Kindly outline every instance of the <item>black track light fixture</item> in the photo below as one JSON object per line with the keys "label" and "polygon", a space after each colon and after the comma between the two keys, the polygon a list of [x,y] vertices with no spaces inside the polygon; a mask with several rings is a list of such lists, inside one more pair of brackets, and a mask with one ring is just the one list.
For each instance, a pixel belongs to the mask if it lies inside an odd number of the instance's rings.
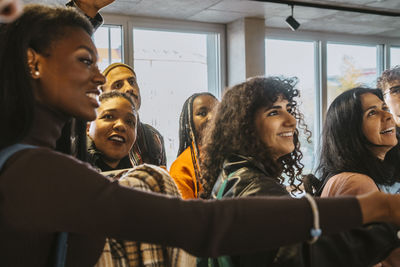
{"label": "black track light fixture", "polygon": [[293,16],[294,5],[291,5],[291,15],[286,18],[286,22],[291,29],[292,31],[296,31],[300,26],[300,24]]}

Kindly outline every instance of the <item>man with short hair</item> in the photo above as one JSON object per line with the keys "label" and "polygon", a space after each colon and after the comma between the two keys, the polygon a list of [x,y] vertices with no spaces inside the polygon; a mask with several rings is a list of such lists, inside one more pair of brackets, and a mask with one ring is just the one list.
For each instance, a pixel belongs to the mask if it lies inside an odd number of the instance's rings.
{"label": "man with short hair", "polygon": [[[141,123],[138,119],[137,139],[130,153],[130,156],[134,163],[138,165],[144,163],[148,163],[160,166],[166,166],[166,156],[163,137],[155,128],[147,124]],[[137,81],[136,74],[131,66],[121,63],[113,63],[106,68],[103,72],[103,74],[106,78],[106,82],[102,87],[103,92],[107,92],[113,90],[117,90],[126,93],[131,96],[137,110],[140,110],[141,102],[140,90]]]}
{"label": "man with short hair", "polygon": [[397,127],[400,127],[400,66],[397,66],[390,69],[384,71],[378,79],[377,83],[377,87],[380,88],[384,96],[384,99],[393,115]]}

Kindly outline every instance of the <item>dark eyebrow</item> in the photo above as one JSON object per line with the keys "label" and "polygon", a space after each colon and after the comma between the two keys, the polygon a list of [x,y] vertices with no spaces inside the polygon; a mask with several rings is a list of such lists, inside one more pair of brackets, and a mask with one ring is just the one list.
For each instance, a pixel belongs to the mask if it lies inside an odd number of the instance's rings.
{"label": "dark eyebrow", "polygon": [[116,109],[108,109],[106,110],[102,110],[100,114],[103,114],[107,112],[116,112]]}
{"label": "dark eyebrow", "polygon": [[365,112],[371,109],[375,109],[378,107],[374,105],[375,106],[371,106],[365,109],[364,112]]}
{"label": "dark eyebrow", "polygon": [[273,106],[270,108],[268,109],[282,109],[282,106],[275,105],[277,106]]}
{"label": "dark eyebrow", "polygon": [[94,51],[89,47],[85,45],[81,45],[76,49],[84,49],[88,51],[92,56],[97,58],[97,53],[94,52],[96,51]]}
{"label": "dark eyebrow", "polygon": [[[116,109],[106,109],[108,110],[103,110],[102,113],[107,112],[118,112],[118,110]],[[128,115],[135,117],[135,113],[131,112],[132,113],[128,113]]]}

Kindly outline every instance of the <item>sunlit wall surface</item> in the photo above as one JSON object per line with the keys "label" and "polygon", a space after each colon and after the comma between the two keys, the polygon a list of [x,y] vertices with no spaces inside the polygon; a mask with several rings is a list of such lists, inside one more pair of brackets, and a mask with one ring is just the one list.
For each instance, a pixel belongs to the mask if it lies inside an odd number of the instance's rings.
{"label": "sunlit wall surface", "polygon": [[328,105],[341,93],[349,89],[362,85],[373,87],[376,87],[377,69],[377,50],[376,46],[351,45],[328,43],[327,46],[327,85],[328,89],[327,93],[328,99]]}
{"label": "sunlit wall surface", "polygon": [[123,52],[122,43],[122,27],[113,25],[103,25],[94,33],[93,38],[98,51],[99,58],[98,62],[99,68],[102,72],[109,64],[117,62],[122,62]]}
{"label": "sunlit wall surface", "polygon": [[208,57],[209,53],[208,49],[216,49],[208,46],[208,42],[217,34],[204,34],[163,31],[139,29],[133,29],[134,57],[134,66],[137,76],[138,83],[141,91],[142,101],[142,105],[139,114],[142,122],[152,125],[163,135],[167,154],[167,160],[168,168],[176,158],[179,145],[179,118],[184,101],[193,93],[209,91],[209,63],[211,59]]}
{"label": "sunlit wall surface", "polygon": [[390,50],[390,66],[392,67],[400,65],[400,47],[391,47]]}
{"label": "sunlit wall surface", "polygon": [[[298,101],[300,110],[304,114],[306,123],[310,131],[314,132],[315,114],[315,79],[314,48],[314,42],[306,42],[266,39],[266,75],[293,77],[298,77],[298,84],[297,86],[300,91],[301,97]],[[305,136],[301,130],[301,149],[304,155],[302,162],[305,166],[304,172],[306,173],[310,171],[313,165],[314,145],[306,140]]]}

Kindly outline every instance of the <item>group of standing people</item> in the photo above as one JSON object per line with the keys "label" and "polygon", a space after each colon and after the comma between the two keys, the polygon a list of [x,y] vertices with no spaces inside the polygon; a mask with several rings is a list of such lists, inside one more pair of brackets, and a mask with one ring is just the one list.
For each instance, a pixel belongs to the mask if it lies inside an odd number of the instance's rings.
{"label": "group of standing people", "polygon": [[[286,180],[294,191],[302,190],[303,169],[298,128],[309,134],[295,100],[299,95],[295,80],[276,77],[257,77],[227,89],[220,102],[208,93],[195,94],[184,103],[180,120],[180,145],[178,158],[172,165],[170,173],[153,165],[166,166],[163,139],[157,130],[141,122],[138,115],[141,99],[135,73],[132,67],[119,63],[110,66],[101,74],[97,66],[97,51],[90,37],[99,18],[96,8],[87,10],[78,2],[77,6],[91,18],[91,21],[72,8],[55,8],[38,5],[26,6],[21,16],[12,22],[0,25],[0,117],[9,128],[1,133],[0,149],[2,153],[19,144],[30,145],[6,158],[0,172],[0,255],[5,266],[53,266],[55,254],[55,237],[58,232],[69,232],[65,266],[155,266],[188,266],[196,263],[193,257],[175,247],[184,249],[199,258],[197,265],[215,266],[224,262],[232,266],[369,266],[376,264],[396,266],[396,251],[389,255],[400,244],[397,233],[400,217],[399,208],[400,196],[379,192],[396,184],[398,175],[398,151],[395,122],[389,110],[398,115],[395,100],[400,91],[395,69],[385,72],[380,80],[382,92],[376,89],[356,88],[340,95],[329,108],[323,134],[323,146],[320,164],[321,182],[313,182],[314,193],[330,196],[353,194],[353,197],[292,199],[284,184]],[[70,144],[89,151],[88,159],[94,168],[75,158],[56,151],[63,129],[72,118],[91,122],[86,129],[73,127],[69,129]],[[111,179],[106,178],[98,172],[114,171]],[[181,196],[186,199],[200,198],[213,200],[180,200]],[[88,146],[82,137],[86,133],[89,139]],[[119,173],[115,171],[129,168],[127,172]]]}

